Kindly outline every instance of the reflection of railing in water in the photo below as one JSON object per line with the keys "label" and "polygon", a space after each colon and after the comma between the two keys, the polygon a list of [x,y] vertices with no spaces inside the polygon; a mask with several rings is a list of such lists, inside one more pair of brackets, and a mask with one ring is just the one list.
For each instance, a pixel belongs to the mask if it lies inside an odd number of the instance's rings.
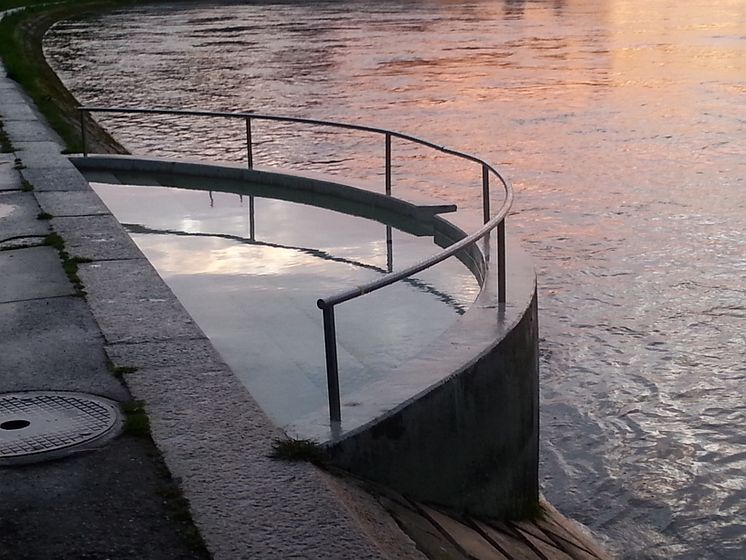
{"label": "reflection of railing in water", "polygon": [[[390,225],[386,225],[386,239],[387,261],[387,268],[386,272],[390,273],[393,272],[393,252],[392,229]],[[248,195],[249,203],[249,222],[250,240],[255,242],[255,199],[254,195]],[[213,205],[212,192],[210,190],[210,196],[211,206]],[[241,194],[241,200],[243,200],[243,196]]]}
{"label": "reflection of railing in water", "polygon": [[[224,239],[248,245],[291,250],[306,254],[325,261],[350,265],[357,268],[370,270],[381,274],[385,274],[390,271],[375,265],[340,256],[335,256],[323,250],[306,247],[287,245],[265,241],[257,240],[253,233],[247,238],[231,234],[199,232],[188,232],[180,230],[151,228],[138,224],[122,223],[128,232],[138,234],[169,235],[184,237],[203,237]],[[463,315],[467,311],[465,307],[449,294],[424,281],[409,277],[401,280],[420,292],[432,295],[439,301],[450,307],[459,315]],[[390,264],[392,257],[392,245],[388,244],[387,260]],[[391,235],[391,226],[386,226],[387,234]]]}
{"label": "reflection of railing in water", "polygon": [[[390,197],[392,185],[392,137],[424,146],[440,152],[473,162],[481,166],[482,184],[483,226],[473,233],[452,244],[439,253],[419,263],[396,272],[391,272],[378,279],[326,298],[320,298],[317,303],[323,314],[330,418],[332,423],[341,423],[341,410],[334,308],[337,305],[385,287],[428,269],[484,239],[485,263],[489,266],[489,241],[492,230],[497,230],[497,285],[498,303],[506,303],[505,219],[512,204],[513,196],[512,187],[492,166],[476,156],[450,149],[413,136],[385,129],[338,122],[246,112],[231,113],[227,112],[135,108],[80,107],[80,121],[83,149],[83,155],[87,156],[85,129],[85,116],[90,113],[148,114],[235,119],[245,120],[247,163],[250,169],[254,168],[252,120],[260,120],[295,123],[360,131],[384,136],[385,180],[385,193]],[[499,210],[493,216],[490,206],[490,173],[501,182],[505,192],[505,198]]]}

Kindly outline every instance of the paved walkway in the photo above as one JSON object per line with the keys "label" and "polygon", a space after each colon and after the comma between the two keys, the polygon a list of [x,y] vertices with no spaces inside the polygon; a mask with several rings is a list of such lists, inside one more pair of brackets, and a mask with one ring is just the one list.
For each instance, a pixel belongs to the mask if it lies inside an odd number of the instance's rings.
{"label": "paved walkway", "polygon": [[[13,149],[0,157],[0,391],[56,390],[88,392],[124,402],[134,398],[145,402],[153,437],[178,485],[171,479],[150,439],[125,434],[97,450],[46,463],[0,468],[0,558],[138,558],[159,559],[208,557],[183,514],[176,490],[180,486],[190,503],[194,519],[213,558],[315,558],[334,559],[423,558],[383,509],[362,492],[341,483],[305,463],[284,463],[268,458],[274,439],[281,436],[217,355],[212,346],[79,173],[60,152],[60,144],[22,92],[0,66],[0,120]],[[58,251],[43,242],[52,231],[63,237],[68,255],[78,258],[81,286],[75,287],[64,273]],[[107,368],[107,359],[116,366],[137,369],[120,380]]]}

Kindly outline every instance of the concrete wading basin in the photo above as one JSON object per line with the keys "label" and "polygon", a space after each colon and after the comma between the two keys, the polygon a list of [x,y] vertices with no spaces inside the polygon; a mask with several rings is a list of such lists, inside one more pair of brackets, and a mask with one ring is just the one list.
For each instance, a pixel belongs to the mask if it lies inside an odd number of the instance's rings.
{"label": "concrete wading basin", "polygon": [[[474,244],[456,255],[480,282],[481,290],[475,302],[449,329],[412,358],[392,369],[384,378],[354,393],[342,394],[342,422],[330,424],[328,407],[322,407],[284,429],[292,437],[313,439],[327,446],[334,463],[360,476],[386,484],[411,497],[477,515],[499,518],[519,518],[533,513],[538,503],[538,324],[535,274],[528,258],[513,244],[507,243],[507,303],[497,303],[495,271],[487,256],[496,254],[494,246],[485,251]],[[107,174],[141,175],[156,179],[161,185],[212,190],[246,194],[250,185],[263,185],[263,192],[255,194],[289,200],[313,198],[315,205],[376,219],[385,214],[387,223],[432,237],[443,248],[468,235],[439,214],[455,211],[452,205],[419,205],[327,179],[226,165],[119,156],[75,156],[70,159],[90,180],[104,181]]]}

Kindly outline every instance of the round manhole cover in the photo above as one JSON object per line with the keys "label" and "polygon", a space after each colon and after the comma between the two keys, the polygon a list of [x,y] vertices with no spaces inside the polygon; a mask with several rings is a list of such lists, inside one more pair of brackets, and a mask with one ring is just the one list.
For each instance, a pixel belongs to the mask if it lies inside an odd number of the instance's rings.
{"label": "round manhole cover", "polygon": [[119,407],[116,402],[97,396],[71,392],[36,392],[0,393],[0,465],[27,463],[51,459],[85,449],[110,439],[118,434],[123,424]]}

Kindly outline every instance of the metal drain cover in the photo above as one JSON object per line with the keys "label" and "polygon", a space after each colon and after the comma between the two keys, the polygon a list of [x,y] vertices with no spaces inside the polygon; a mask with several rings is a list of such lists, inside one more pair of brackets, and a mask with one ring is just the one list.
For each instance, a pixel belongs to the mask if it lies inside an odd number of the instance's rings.
{"label": "metal drain cover", "polygon": [[115,437],[121,429],[123,422],[118,404],[108,399],[92,395],[72,392],[31,391],[0,394],[0,465],[30,463],[56,458],[86,449]]}

